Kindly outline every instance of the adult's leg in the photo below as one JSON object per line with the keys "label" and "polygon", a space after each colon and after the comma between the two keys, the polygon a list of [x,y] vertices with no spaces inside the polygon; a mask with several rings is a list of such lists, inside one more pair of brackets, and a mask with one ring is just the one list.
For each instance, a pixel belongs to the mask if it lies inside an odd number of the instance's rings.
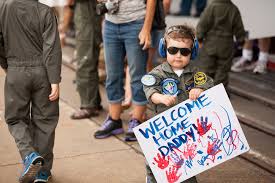
{"label": "adult's leg", "polygon": [[94,137],[100,139],[109,137],[109,136],[123,133],[122,122],[120,118],[121,112],[121,103],[124,99],[123,76],[124,78],[124,68],[125,48],[120,38],[121,37],[120,32],[120,25],[114,24],[105,20],[104,33],[104,46],[105,50],[104,54],[105,58],[105,65],[107,74],[106,83],[106,91],[108,99],[109,105],[109,115],[102,125],[100,129],[95,132]]}
{"label": "adult's leg", "polygon": [[99,45],[101,41],[101,21],[100,17],[96,15],[95,10],[95,3],[92,1],[80,1],[76,3],[75,13],[75,17],[76,39],[77,43],[76,47],[77,51],[77,57],[78,63],[76,75],[76,79],[77,89],[79,93],[81,101],[81,108],[97,108],[100,104],[99,86],[98,69],[98,59],[100,50]]}
{"label": "adult's leg", "polygon": [[241,72],[247,70],[253,70],[256,64],[252,63],[253,51],[252,53],[253,41],[251,40],[246,40],[242,50],[242,57],[232,65],[231,70],[231,71],[236,72]]}
{"label": "adult's leg", "polygon": [[205,8],[207,3],[207,0],[196,0],[196,15],[195,16],[199,17]]}
{"label": "adult's leg", "polygon": [[125,98],[123,102],[122,101],[122,106],[123,110],[124,110],[128,109],[131,105],[132,96],[130,83],[131,81],[129,70],[129,68],[127,65],[126,69],[125,73],[126,72],[125,76],[126,74],[125,81],[125,87],[124,85],[125,91]]}
{"label": "adult's leg", "polygon": [[181,0],[180,11],[179,13],[181,14],[179,15],[190,16],[190,13],[192,4],[192,0]]}
{"label": "adult's leg", "polygon": [[270,43],[271,39],[269,38],[263,38],[258,40],[259,42],[258,41],[260,51],[259,56],[255,69],[252,71],[255,73],[263,74],[266,73],[266,69],[268,60],[268,52],[270,47]]}
{"label": "adult's leg", "polygon": [[111,118],[115,120],[120,119],[121,109],[121,103],[124,99],[124,87],[123,89],[124,68],[125,48],[123,42],[120,38],[121,36],[119,30],[120,26],[107,21],[105,21],[104,34],[104,46],[105,50],[104,54],[105,58],[105,63],[107,75],[106,84],[106,89],[109,105],[109,113]]}
{"label": "adult's leg", "polygon": [[138,34],[142,28],[143,24],[143,20],[140,20],[129,23],[122,28],[122,30],[124,33],[124,37],[123,37],[126,50],[128,63],[130,71],[131,79],[131,85],[133,104],[133,118],[142,121],[143,115],[146,110],[147,99],[146,99],[141,81],[142,76],[146,74],[146,69],[148,54],[148,50],[142,50],[142,45],[139,44]]}

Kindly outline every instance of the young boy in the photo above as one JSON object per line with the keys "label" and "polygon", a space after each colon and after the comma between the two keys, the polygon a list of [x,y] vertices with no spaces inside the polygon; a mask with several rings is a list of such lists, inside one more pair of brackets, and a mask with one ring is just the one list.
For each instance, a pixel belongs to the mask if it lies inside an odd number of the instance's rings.
{"label": "young boy", "polygon": [[2,0],[0,3],[0,39],[1,43],[0,58],[1,67],[6,71],[5,92],[5,119],[11,134],[14,138],[24,164],[24,168],[19,180],[21,183],[36,182],[47,182],[51,175],[51,171],[53,160],[53,150],[55,133],[55,129],[58,123],[59,113],[58,99],[59,95],[59,84],[61,80],[61,49],[56,18],[53,12],[48,6],[41,4],[36,0]]}
{"label": "young boy", "polygon": [[[194,59],[198,48],[197,45],[193,28],[186,25],[177,25],[169,28],[160,42],[159,49],[160,55],[167,58],[167,61],[153,69],[149,74],[145,75],[142,79],[146,96],[150,104],[153,108],[156,115],[187,99],[196,100],[203,91],[213,86],[213,80],[202,72],[200,72],[190,63],[190,59]],[[147,182],[152,183],[156,182],[149,166],[146,166],[147,172]],[[185,181],[189,183],[197,182],[195,176]]]}
{"label": "young boy", "polygon": [[226,89],[228,83],[228,79],[229,73],[232,63],[234,52],[234,43],[233,36],[235,36],[237,41],[242,45],[244,43],[246,34],[244,28],[241,16],[239,11],[237,7],[229,0],[213,0],[209,6],[205,9],[201,17],[197,26],[197,31],[196,35],[198,40],[202,46],[199,53],[198,62],[197,62],[202,71],[213,78],[215,85],[223,83]]}

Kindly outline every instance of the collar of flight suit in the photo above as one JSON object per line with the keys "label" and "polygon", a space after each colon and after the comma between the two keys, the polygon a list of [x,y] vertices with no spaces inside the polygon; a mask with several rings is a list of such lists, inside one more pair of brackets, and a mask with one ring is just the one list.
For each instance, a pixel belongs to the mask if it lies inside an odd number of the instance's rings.
{"label": "collar of flight suit", "polygon": [[[167,61],[163,64],[162,65],[162,70],[169,73],[175,73],[172,69],[169,63]],[[193,72],[191,64],[189,63],[188,65],[183,68],[183,70],[184,68],[183,73],[188,73]]]}

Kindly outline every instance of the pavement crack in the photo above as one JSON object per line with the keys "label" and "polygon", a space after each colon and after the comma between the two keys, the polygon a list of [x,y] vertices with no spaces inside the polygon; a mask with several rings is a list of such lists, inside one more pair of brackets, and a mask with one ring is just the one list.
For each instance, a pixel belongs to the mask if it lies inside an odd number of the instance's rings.
{"label": "pavement crack", "polygon": [[131,150],[131,148],[127,148],[129,149],[124,149],[110,150],[101,152],[87,153],[80,154],[68,156],[70,155],[67,156],[64,156],[55,158],[55,160],[64,159],[71,158],[75,158],[84,156],[88,156],[98,154],[112,153],[117,152],[121,152]]}

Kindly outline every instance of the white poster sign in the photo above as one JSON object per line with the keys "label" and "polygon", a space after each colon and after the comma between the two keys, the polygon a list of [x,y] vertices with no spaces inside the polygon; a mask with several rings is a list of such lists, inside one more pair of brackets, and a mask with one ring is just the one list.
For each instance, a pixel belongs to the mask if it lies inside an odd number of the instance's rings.
{"label": "white poster sign", "polygon": [[249,150],[249,146],[228,97],[222,84],[220,84],[202,93],[196,101],[187,100],[150,119],[133,129],[148,163],[152,170],[158,183],[178,183],[196,175],[219,164],[239,155]]}

